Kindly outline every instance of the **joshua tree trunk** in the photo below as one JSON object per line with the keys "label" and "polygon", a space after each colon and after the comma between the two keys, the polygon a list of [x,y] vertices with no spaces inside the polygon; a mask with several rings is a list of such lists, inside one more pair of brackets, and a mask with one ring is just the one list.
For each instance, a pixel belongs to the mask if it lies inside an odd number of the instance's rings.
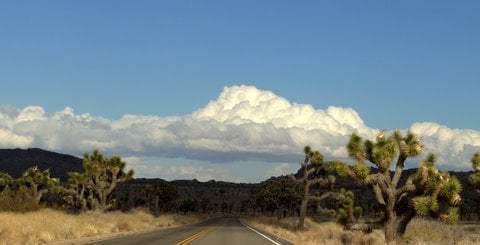
{"label": "joshua tree trunk", "polygon": [[395,210],[395,199],[394,192],[395,194],[395,189],[391,190],[384,193],[387,195],[387,202],[385,208],[385,234],[386,244],[390,245],[391,244],[395,244],[397,228],[398,225],[397,220],[397,216]]}
{"label": "joshua tree trunk", "polygon": [[402,237],[406,230],[406,228],[408,224],[415,215],[415,212],[412,206],[402,217],[399,221],[399,223],[397,227],[397,235]]}
{"label": "joshua tree trunk", "polygon": [[397,223],[396,216],[395,212],[389,212],[388,217],[385,223],[385,237],[386,243],[387,245],[391,245],[395,244],[397,228],[398,224]]}
{"label": "joshua tree trunk", "polygon": [[307,212],[308,202],[309,202],[310,188],[310,184],[306,178],[304,180],[304,197],[301,203],[299,218],[299,221],[297,227],[298,230],[304,229],[304,223]]}
{"label": "joshua tree trunk", "polygon": [[299,221],[297,227],[297,229],[301,229],[300,230],[304,228],[304,223],[307,211],[308,201],[308,197],[307,197],[303,199],[301,205],[299,217]]}
{"label": "joshua tree trunk", "polygon": [[395,244],[397,238],[401,238],[405,232],[408,224],[415,215],[415,212],[412,207],[412,209],[410,209],[404,214],[398,217],[394,211],[388,215],[389,219],[385,221],[385,236],[386,244]]}
{"label": "joshua tree trunk", "polygon": [[98,210],[99,210],[103,212],[107,209],[107,196],[103,193],[99,193],[99,200],[98,205],[99,203]]}

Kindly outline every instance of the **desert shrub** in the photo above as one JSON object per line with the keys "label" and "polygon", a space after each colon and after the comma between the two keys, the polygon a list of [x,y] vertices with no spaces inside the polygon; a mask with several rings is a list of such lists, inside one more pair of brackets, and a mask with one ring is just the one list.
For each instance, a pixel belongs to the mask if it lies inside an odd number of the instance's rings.
{"label": "desert shrub", "polygon": [[34,211],[40,209],[41,205],[37,203],[37,202],[31,193],[28,193],[32,191],[28,189],[15,190],[6,189],[0,193],[0,211],[23,212]]}

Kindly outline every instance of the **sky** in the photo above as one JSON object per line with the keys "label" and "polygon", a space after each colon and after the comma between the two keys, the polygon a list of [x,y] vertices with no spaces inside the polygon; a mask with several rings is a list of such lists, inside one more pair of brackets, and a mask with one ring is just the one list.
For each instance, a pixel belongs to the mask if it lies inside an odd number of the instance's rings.
{"label": "sky", "polygon": [[[219,179],[240,182],[257,182],[268,177],[297,171],[303,145],[310,144],[329,158],[346,159],[345,145],[351,133],[356,132],[372,139],[379,130],[409,130],[421,136],[426,150],[440,155],[438,164],[442,169],[469,170],[472,152],[480,151],[480,68],[480,3],[475,1],[342,1],[61,1],[0,1],[0,148],[38,147],[79,156],[94,149],[122,156],[140,177],[159,177],[167,179]],[[422,157],[411,160],[410,166],[414,166]]]}

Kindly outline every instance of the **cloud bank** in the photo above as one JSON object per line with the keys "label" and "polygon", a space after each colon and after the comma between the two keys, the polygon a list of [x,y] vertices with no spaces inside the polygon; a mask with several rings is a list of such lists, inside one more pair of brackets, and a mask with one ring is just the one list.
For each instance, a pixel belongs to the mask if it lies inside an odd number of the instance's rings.
{"label": "cloud bank", "polygon": [[[0,147],[38,147],[56,151],[80,154],[96,149],[124,156],[135,156],[173,158],[182,158],[219,163],[226,163],[236,161],[259,161],[283,163],[300,161],[303,146],[310,145],[328,157],[343,159],[347,157],[345,146],[351,133],[355,132],[372,139],[379,130],[367,126],[359,115],[354,109],[331,106],[324,110],[314,108],[310,105],[293,103],[271,92],[258,89],[252,86],[225,87],[218,98],[191,114],[179,117],[168,117],[137,115],[125,115],[116,121],[88,114],[76,114],[72,108],[66,107],[63,111],[47,112],[40,106],[29,106],[21,109],[10,106],[0,106]],[[426,152],[435,152],[439,157],[439,165],[451,169],[470,169],[469,159],[474,151],[480,151],[480,132],[466,129],[453,129],[431,122],[414,123],[409,129],[423,138]],[[171,171],[189,174],[188,169],[172,169]]]}

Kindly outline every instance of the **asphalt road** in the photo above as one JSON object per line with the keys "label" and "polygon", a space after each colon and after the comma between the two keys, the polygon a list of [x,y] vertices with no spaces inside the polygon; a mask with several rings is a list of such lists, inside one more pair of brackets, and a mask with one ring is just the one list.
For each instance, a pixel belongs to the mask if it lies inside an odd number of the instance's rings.
{"label": "asphalt road", "polygon": [[224,217],[226,218],[216,218],[197,224],[168,229],[147,233],[122,237],[108,240],[103,240],[89,244],[104,245],[115,245],[138,244],[146,245],[151,244],[157,244],[166,245],[170,244],[177,245],[217,245],[258,245],[287,244],[283,242],[264,234],[244,225],[236,218]]}

